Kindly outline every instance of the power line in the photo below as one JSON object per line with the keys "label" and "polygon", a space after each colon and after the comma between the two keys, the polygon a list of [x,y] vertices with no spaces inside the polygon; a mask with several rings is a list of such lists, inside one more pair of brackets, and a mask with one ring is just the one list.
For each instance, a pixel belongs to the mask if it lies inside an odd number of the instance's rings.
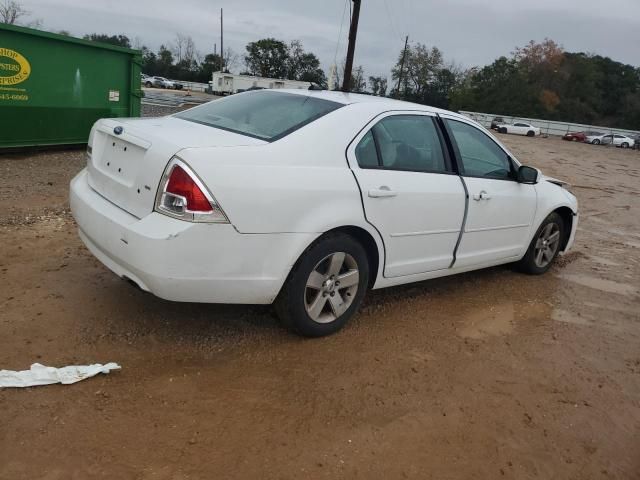
{"label": "power line", "polygon": [[332,63],[336,64],[337,62],[337,56],[342,34],[344,22],[344,18],[346,13],[346,7],[348,3],[351,9],[351,0],[345,0],[345,3],[343,7],[343,11],[341,20],[340,25],[340,27],[337,39],[335,52],[334,57],[334,62]]}
{"label": "power line", "polygon": [[389,8],[387,0],[383,0],[389,21],[394,35],[398,38],[402,39],[402,37],[399,33],[397,29]]}

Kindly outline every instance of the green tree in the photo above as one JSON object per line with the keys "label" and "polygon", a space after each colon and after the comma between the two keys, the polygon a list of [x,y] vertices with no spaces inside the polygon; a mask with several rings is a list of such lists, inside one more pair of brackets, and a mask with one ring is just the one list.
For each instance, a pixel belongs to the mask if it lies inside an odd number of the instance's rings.
{"label": "green tree", "polygon": [[217,54],[210,53],[205,55],[204,59],[201,63],[199,68],[198,79],[199,82],[208,83],[212,78],[212,73],[221,70],[221,57]]}
{"label": "green tree", "polygon": [[444,61],[442,52],[436,47],[428,48],[425,44],[418,43],[414,46],[408,46],[406,53],[402,50],[399,55],[397,64],[392,71],[392,79],[396,82],[400,82],[396,94],[403,98],[418,100],[423,97],[433,79],[444,66]]}
{"label": "green tree", "polygon": [[358,66],[352,70],[352,73],[350,87],[350,91],[356,93],[361,93],[366,92],[366,83],[363,66]]}
{"label": "green tree", "polygon": [[141,50],[142,50],[142,72],[148,75],[153,76],[158,75],[157,55],[153,51],[149,50],[146,46],[143,46]]}
{"label": "green tree", "polygon": [[271,38],[266,38],[247,44],[246,48],[245,63],[249,72],[254,75],[271,78],[286,78],[287,72],[289,53],[288,46],[282,41]]}
{"label": "green tree", "polygon": [[114,45],[129,48],[131,48],[131,42],[129,38],[125,35],[114,35],[91,33],[93,34],[88,34],[83,37],[86,40]]}
{"label": "green tree", "polygon": [[298,40],[293,40],[288,48],[287,69],[286,79],[313,82],[319,85],[326,85],[326,80],[325,73],[320,67],[320,62],[316,55],[310,52],[305,52],[301,42]]}
{"label": "green tree", "polygon": [[172,52],[167,48],[162,44],[157,54],[156,63],[156,75],[167,77],[171,75],[172,68],[174,64],[174,60]]}
{"label": "green tree", "polygon": [[380,96],[386,96],[388,85],[388,81],[386,77],[376,76],[369,76],[369,86],[371,91],[373,95]]}
{"label": "green tree", "polygon": [[471,72],[453,89],[452,108],[509,115],[575,122],[640,130],[640,70],[633,66],[623,64],[603,56],[566,52],[552,40],[546,39],[542,43],[530,42],[525,46],[516,49],[509,58],[501,57],[489,65]]}

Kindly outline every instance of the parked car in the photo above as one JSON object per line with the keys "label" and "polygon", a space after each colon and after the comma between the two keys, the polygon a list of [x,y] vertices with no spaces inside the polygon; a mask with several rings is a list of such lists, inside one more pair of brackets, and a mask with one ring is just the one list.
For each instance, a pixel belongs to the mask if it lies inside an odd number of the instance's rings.
{"label": "parked car", "polygon": [[151,86],[158,88],[175,89],[175,83],[163,77],[155,76],[150,78],[146,86],[150,87]]}
{"label": "parked car", "polygon": [[593,136],[587,136],[586,142],[596,145],[613,145],[617,147],[626,148],[631,148],[635,146],[635,140],[627,136],[616,134],[603,134],[605,135]]}
{"label": "parked car", "polygon": [[283,324],[305,336],[322,336],[338,331],[359,308],[366,291],[515,262],[522,271],[532,274],[546,273],[559,253],[568,251],[574,241],[578,218],[578,202],[561,181],[544,176],[539,170],[525,165],[483,127],[465,116],[431,107],[373,96],[295,89],[244,92],[169,116],[150,119],[102,119],[95,123],[89,137],[87,166],[70,183],[70,205],[87,249],[117,275],[164,299],[187,302],[274,304]]}
{"label": "parked car", "polygon": [[489,127],[493,130],[497,130],[498,129],[498,125],[504,124],[505,122],[503,118],[504,117],[495,117],[492,121],[491,123],[491,127]]}
{"label": "parked car", "polygon": [[540,128],[531,125],[527,123],[518,122],[513,124],[501,124],[497,126],[498,131],[499,133],[508,134],[524,135],[532,137],[542,134]]}
{"label": "parked car", "polygon": [[605,134],[595,131],[584,131],[582,132],[573,132],[565,134],[562,138],[564,140],[573,141],[586,142],[588,136],[600,136]]}

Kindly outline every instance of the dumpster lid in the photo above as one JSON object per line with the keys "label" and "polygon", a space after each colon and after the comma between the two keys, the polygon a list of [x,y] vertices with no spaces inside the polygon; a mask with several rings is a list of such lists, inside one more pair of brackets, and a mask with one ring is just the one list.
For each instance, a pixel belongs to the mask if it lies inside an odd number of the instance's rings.
{"label": "dumpster lid", "polygon": [[136,55],[141,55],[141,51],[124,47],[88,40],[78,38],[44,31],[20,26],[0,23],[0,30],[12,31],[29,35],[37,36],[58,41],[82,45],[90,47]]}

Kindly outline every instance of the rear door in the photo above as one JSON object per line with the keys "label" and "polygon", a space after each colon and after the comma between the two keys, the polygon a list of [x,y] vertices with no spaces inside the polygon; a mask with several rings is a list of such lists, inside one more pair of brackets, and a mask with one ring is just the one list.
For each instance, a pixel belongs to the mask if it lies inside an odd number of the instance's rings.
{"label": "rear door", "polygon": [[460,178],[453,172],[450,160],[443,146],[443,141],[432,114],[417,112],[396,112],[383,115],[370,124],[351,144],[347,153],[349,163],[360,186],[366,218],[381,233],[385,246],[385,261],[384,276],[395,277],[422,273],[450,267],[463,220],[465,208],[465,192]]}
{"label": "rear door", "polygon": [[514,126],[514,133],[516,133],[520,135],[526,135],[529,130],[530,130],[530,126],[526,124],[522,123],[515,123]]}
{"label": "rear door", "polygon": [[516,180],[516,165],[510,158],[507,152],[487,134],[485,130],[458,118],[449,118],[443,116],[458,162],[458,167],[469,192],[468,211],[464,230],[457,253],[455,267],[462,267],[495,263],[517,257],[527,244],[536,210],[537,197],[534,185],[519,184]]}

